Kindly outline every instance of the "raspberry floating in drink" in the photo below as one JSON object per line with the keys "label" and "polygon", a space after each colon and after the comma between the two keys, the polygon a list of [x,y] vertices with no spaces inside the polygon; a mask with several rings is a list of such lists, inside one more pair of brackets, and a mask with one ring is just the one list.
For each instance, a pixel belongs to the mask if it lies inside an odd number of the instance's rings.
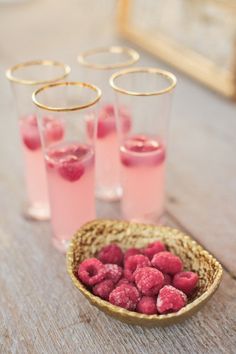
{"label": "raspberry floating in drink", "polygon": [[165,165],[166,155],[164,145],[158,139],[144,135],[135,135],[128,138],[124,139],[123,143],[120,148],[121,172],[121,177],[123,190],[122,207],[122,212],[125,219],[143,222],[157,222],[160,218],[163,212],[164,198],[164,187]]}
{"label": "raspberry floating in drink", "polygon": [[64,136],[64,128],[63,123],[59,120],[53,117],[48,116],[43,118],[43,125],[45,137],[45,142],[48,144],[62,140]]}
{"label": "raspberry floating in drink", "polygon": [[[29,202],[32,210],[39,215],[44,215],[48,217],[49,212],[48,193],[48,189],[46,177],[45,164],[42,149],[37,119],[36,115],[28,115],[20,119],[20,130],[21,134],[23,151],[25,159],[25,170],[27,185]],[[61,123],[51,117],[52,118],[43,118],[48,123],[44,131],[47,136],[47,140],[56,143],[62,139],[64,134],[64,130]]]}
{"label": "raspberry floating in drink", "polygon": [[36,116],[32,115],[29,116],[21,119],[20,123],[21,127],[21,133],[23,142],[28,149],[33,151],[39,149],[41,146],[40,136],[38,128],[37,120]]}
{"label": "raspberry floating in drink", "polygon": [[[97,125],[96,148],[96,160],[97,158],[96,171],[97,194],[100,198],[111,200],[119,198],[121,194],[120,177],[120,169],[119,146],[117,130],[116,124],[115,109],[112,104],[105,104],[98,113]],[[119,119],[121,119],[122,129],[123,133],[126,134],[131,130],[131,116],[125,107],[119,107]],[[91,140],[94,136],[94,132],[95,116],[91,113],[87,118],[87,134]]]}
{"label": "raspberry floating in drink", "polygon": [[76,157],[72,156],[69,156],[62,160],[58,168],[58,170],[61,176],[66,180],[72,182],[74,182],[81,178],[81,177],[84,173],[84,166],[80,163]]}
{"label": "raspberry floating in drink", "polygon": [[82,144],[74,142],[54,145],[46,149],[46,156],[45,154],[50,194],[50,200],[52,207],[52,223],[56,240],[68,240],[76,231],[81,225],[95,217],[94,186],[95,181],[94,170],[94,152],[92,147],[87,144]]}

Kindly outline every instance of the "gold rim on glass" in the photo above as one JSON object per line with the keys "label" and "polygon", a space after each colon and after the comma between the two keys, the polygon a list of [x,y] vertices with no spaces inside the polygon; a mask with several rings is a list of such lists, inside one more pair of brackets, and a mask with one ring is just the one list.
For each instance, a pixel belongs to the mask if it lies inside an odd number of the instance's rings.
{"label": "gold rim on glass", "polygon": [[[59,83],[54,83],[41,87],[35,91],[34,91],[32,95],[32,99],[35,105],[45,110],[51,111],[64,112],[75,111],[87,108],[93,105],[99,101],[101,97],[102,93],[100,89],[96,86],[88,83],[80,82],[61,82]],[[68,107],[55,107],[49,106],[39,102],[37,99],[37,95],[42,92],[55,87],[59,87],[60,86],[77,86],[87,88],[93,90],[97,94],[95,98],[92,100],[87,102],[86,104]]]}
{"label": "gold rim on glass", "polygon": [[[135,63],[139,60],[139,54],[134,50],[130,48],[117,46],[113,46],[109,47],[104,47],[92,49],[84,52],[79,55],[78,56],[78,62],[83,65],[94,69],[104,70],[115,69],[129,66]],[[130,59],[119,63],[111,64],[106,64],[106,65],[95,63],[90,62],[86,59],[89,57],[98,54],[103,54],[105,53],[120,54],[122,53],[127,54],[130,58]]]}
{"label": "gold rim on glass", "polygon": [[[58,81],[63,79],[69,74],[71,70],[69,66],[60,62],[56,61],[48,60],[33,60],[35,61],[31,61],[17,64],[10,68],[6,71],[6,76],[10,81],[21,84],[30,85],[37,85],[46,84]],[[18,69],[33,66],[40,66],[38,65],[45,66],[55,66],[60,67],[64,70],[64,74],[54,79],[48,80],[29,80],[21,78],[16,76],[15,73]]]}
{"label": "gold rim on glass", "polygon": [[[111,76],[109,81],[112,88],[116,91],[127,95],[138,96],[148,96],[161,95],[170,92],[175,88],[177,81],[176,76],[171,73],[167,71],[156,68],[146,67],[140,67],[138,68],[134,68],[122,70],[118,72],[115,73]],[[147,73],[159,75],[165,78],[166,78],[169,83],[169,84],[165,89],[154,91],[145,92],[139,91],[133,91],[127,90],[115,84],[115,80],[120,77],[129,74],[134,74],[136,73]]]}

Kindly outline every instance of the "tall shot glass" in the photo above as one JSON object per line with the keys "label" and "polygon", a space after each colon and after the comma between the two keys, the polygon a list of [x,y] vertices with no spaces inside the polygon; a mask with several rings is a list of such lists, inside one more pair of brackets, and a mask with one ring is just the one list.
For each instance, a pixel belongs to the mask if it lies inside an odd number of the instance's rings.
{"label": "tall shot glass", "polygon": [[[174,75],[166,71],[155,68],[147,68],[133,68],[114,73],[110,80],[110,83],[115,92],[116,100],[116,111],[120,144],[121,177],[123,192],[123,197],[121,202],[122,212],[125,219],[147,223],[158,223],[163,213],[164,207],[164,196],[167,143],[167,137],[169,117],[172,93],[176,85],[176,79]],[[122,122],[119,107],[123,105],[131,112],[132,118],[132,126],[129,132],[125,135],[122,129]]]}
{"label": "tall shot glass", "polygon": [[[98,126],[96,144],[96,196],[101,199],[111,201],[119,199],[122,193],[120,182],[119,155],[119,147],[115,120],[114,103],[113,93],[109,84],[109,79],[112,74],[120,68],[128,67],[135,64],[139,58],[139,54],[132,49],[118,46],[97,48],[86,51],[78,56],[78,61],[82,66],[81,75],[85,75],[85,80],[93,83],[101,88],[103,93],[101,104],[101,108],[98,114]],[[122,121],[122,128],[125,133],[129,131],[132,124],[132,119],[125,106],[119,107]]]}
{"label": "tall shot glass", "polygon": [[[53,242],[56,248],[63,252],[66,250],[69,241],[73,235],[81,225],[95,218],[95,168],[94,143],[96,132],[97,110],[97,104],[101,97],[101,92],[99,88],[88,83],[76,82],[66,82],[47,85],[40,88],[34,92],[32,97],[33,101],[38,108],[38,113],[37,113],[46,166],[51,214],[51,218],[53,233]],[[47,128],[47,122],[45,122],[45,115],[51,117],[53,121],[59,122],[64,128],[64,132],[63,139],[59,142],[53,140],[48,138]],[[88,137],[87,130],[88,121],[93,121],[93,129]]]}
{"label": "tall shot glass", "polygon": [[[49,208],[47,187],[45,167],[37,122],[36,109],[32,102],[32,92],[41,85],[62,80],[69,74],[70,70],[69,66],[56,61],[46,60],[36,60],[15,65],[6,71],[6,77],[10,80],[15,99],[19,123],[19,127],[23,153],[24,161],[24,165],[27,193],[28,205],[26,211],[26,216],[38,220],[44,220],[48,219],[50,215]],[[51,118],[45,116],[47,123],[47,129],[49,138],[55,141],[61,140],[63,136],[63,128],[59,122],[52,122]]]}

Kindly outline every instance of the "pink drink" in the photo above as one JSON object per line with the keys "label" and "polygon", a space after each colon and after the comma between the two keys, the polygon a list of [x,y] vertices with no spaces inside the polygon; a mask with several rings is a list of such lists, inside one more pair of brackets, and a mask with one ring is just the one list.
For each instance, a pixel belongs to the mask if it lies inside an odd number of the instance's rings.
{"label": "pink drink", "polygon": [[95,181],[94,174],[94,154],[93,150],[89,145],[76,143],[65,143],[47,149],[45,154],[49,187],[49,191],[52,225],[54,233],[54,243],[56,247],[65,252],[68,242],[81,225],[95,218],[94,185]]}
{"label": "pink drink", "polygon": [[[112,200],[118,199],[121,195],[120,176],[120,168],[119,147],[118,136],[116,126],[114,107],[113,105],[107,104],[100,110],[98,117],[98,121],[96,145],[96,184],[97,196],[105,199]],[[127,111],[123,107],[120,110],[120,118],[122,122],[123,133],[127,133],[130,129],[131,125],[131,120]],[[92,136],[93,130],[93,121],[88,121],[88,132],[90,136]]]}
{"label": "pink drink", "polygon": [[160,142],[144,135],[137,135],[125,140],[120,149],[121,163],[121,172],[123,192],[122,207],[123,214],[126,219],[142,222],[157,222],[162,217],[164,201],[164,188],[165,166],[165,148]]}
{"label": "pink drink", "polygon": [[[45,219],[49,217],[49,207],[45,166],[37,122],[36,116],[30,115],[20,119],[20,131],[21,133],[23,150],[25,162],[25,172],[27,189],[28,193],[29,209],[28,211],[31,216],[40,219]],[[49,118],[44,118],[45,128],[45,132],[48,141],[57,141],[62,139],[64,133],[62,125],[58,122],[54,122]]]}

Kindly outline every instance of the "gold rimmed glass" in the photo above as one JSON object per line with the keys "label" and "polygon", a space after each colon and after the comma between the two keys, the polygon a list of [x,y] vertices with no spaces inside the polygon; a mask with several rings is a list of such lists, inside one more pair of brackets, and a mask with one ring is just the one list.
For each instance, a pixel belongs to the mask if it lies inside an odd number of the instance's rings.
{"label": "gold rimmed glass", "polygon": [[[63,80],[70,73],[70,67],[57,61],[45,60],[35,60],[15,65],[6,71],[6,76],[11,83],[12,90],[14,94],[19,122],[19,126],[25,166],[25,174],[27,193],[27,208],[25,212],[26,216],[38,220],[47,220],[50,216],[46,178],[44,161],[42,152],[35,107],[32,102],[31,96],[34,90],[44,84]],[[49,127],[51,134],[54,127]],[[54,135],[57,138],[61,136]]]}
{"label": "gold rimmed glass", "polygon": [[[120,199],[122,192],[120,181],[119,154],[119,150],[115,120],[114,103],[113,93],[109,85],[109,76],[119,69],[134,65],[139,59],[139,55],[134,49],[117,46],[110,46],[112,47],[97,48],[86,51],[78,56],[78,61],[82,68],[80,75],[84,75],[85,79],[101,87],[103,94],[100,111],[98,113],[98,126],[96,144],[96,194],[98,198],[104,199],[109,201]],[[128,132],[131,124],[131,117],[125,107],[119,107],[123,118],[123,127],[124,131]]]}
{"label": "gold rimmed glass", "polygon": [[[96,217],[95,208],[95,198],[94,194],[95,190],[95,161],[94,144],[97,128],[97,106],[101,96],[101,90],[95,86],[87,83],[79,82],[62,82],[43,86],[34,92],[32,98],[36,108],[46,167],[53,234],[53,242],[56,248],[65,253],[69,241],[78,228],[86,222]],[[48,132],[48,124],[54,127],[54,133],[59,134],[61,138],[57,140],[52,137]]]}
{"label": "gold rimmed glass", "polygon": [[[120,151],[119,156],[121,164],[121,180],[123,191],[123,197],[121,202],[122,214],[125,219],[130,220],[147,223],[159,223],[163,214],[164,208],[166,159],[167,157],[167,138],[172,94],[176,84],[176,78],[172,73],[156,68],[133,68],[120,71],[112,75],[110,79],[110,84],[114,91],[116,100],[116,111]],[[132,118],[132,124],[128,133],[124,133],[122,118],[120,112],[122,106],[126,107]]]}

